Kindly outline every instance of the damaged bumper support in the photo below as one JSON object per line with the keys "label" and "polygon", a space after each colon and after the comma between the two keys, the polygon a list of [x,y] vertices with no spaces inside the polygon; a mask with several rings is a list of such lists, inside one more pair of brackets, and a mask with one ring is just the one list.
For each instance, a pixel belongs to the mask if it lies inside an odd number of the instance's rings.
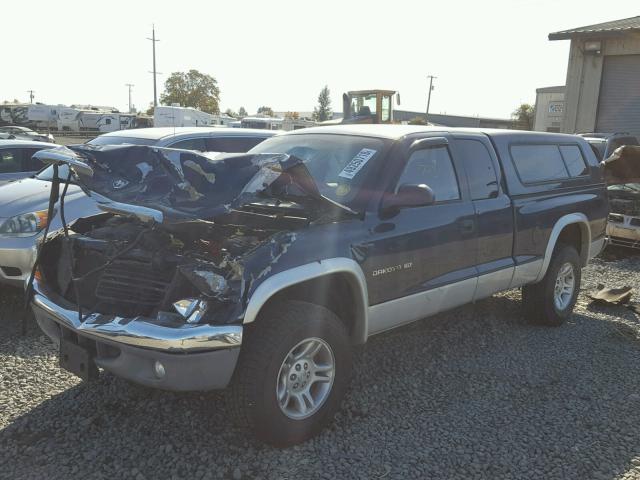
{"label": "damaged bumper support", "polygon": [[97,366],[125,379],[148,386],[171,390],[207,390],[223,388],[229,383],[237,361],[242,341],[243,326],[233,325],[180,324],[175,325],[155,319],[143,317],[125,318],[99,314],[91,314],[80,324],[77,311],[65,300],[60,298],[35,280],[32,307],[37,321],[41,329],[59,345],[61,339],[79,342],[81,337],[83,346],[89,344],[93,353],[93,360]]}

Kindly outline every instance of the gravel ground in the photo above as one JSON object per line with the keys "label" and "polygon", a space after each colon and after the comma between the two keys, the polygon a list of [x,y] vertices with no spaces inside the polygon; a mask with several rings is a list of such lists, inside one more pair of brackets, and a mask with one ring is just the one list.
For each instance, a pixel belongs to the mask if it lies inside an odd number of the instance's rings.
{"label": "gravel ground", "polygon": [[[182,394],[152,391],[104,374],[95,384],[86,385],[57,368],[56,350],[32,325],[26,337],[20,336],[12,304],[17,298],[12,292],[2,291],[5,314],[0,323],[0,478],[99,478],[189,478],[329,478],[451,478],[640,479],[640,320],[626,308],[592,306],[583,291],[571,321],[557,329],[528,326],[521,318],[519,292],[512,291],[377,337],[356,353],[352,386],[341,412],[325,433],[301,446],[280,450],[261,445],[247,432],[231,426],[224,409],[222,393]],[[633,285],[640,296],[640,256],[615,260],[597,260],[584,271],[583,286],[587,291],[602,283],[613,286]]]}

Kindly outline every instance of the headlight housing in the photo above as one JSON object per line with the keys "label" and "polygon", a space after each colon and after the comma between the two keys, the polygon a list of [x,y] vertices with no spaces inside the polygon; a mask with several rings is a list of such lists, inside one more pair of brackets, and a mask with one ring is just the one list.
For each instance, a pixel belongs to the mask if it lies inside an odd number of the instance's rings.
{"label": "headlight housing", "polygon": [[41,210],[13,216],[7,219],[0,226],[0,236],[26,237],[33,236],[45,229],[49,221],[47,210]]}
{"label": "headlight housing", "polygon": [[177,301],[173,303],[173,307],[180,315],[184,317],[187,323],[197,323],[202,319],[208,308],[208,303],[204,300],[193,298],[185,298]]}

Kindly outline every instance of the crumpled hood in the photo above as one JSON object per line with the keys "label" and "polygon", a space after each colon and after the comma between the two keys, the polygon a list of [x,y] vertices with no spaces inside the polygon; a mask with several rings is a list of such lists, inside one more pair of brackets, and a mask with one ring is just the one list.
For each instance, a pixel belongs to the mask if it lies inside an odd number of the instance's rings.
{"label": "crumpled hood", "polygon": [[640,183],[640,146],[626,145],[615,150],[613,154],[606,159],[601,163],[603,167],[605,175],[605,182],[609,185],[636,183]]}
{"label": "crumpled hood", "polygon": [[167,223],[174,223],[201,219],[212,220],[217,216],[264,198],[298,198],[311,199],[326,206],[354,212],[348,208],[322,196],[303,162],[296,157],[282,154],[238,155],[219,156],[214,159],[197,152],[146,146],[102,146],[79,145],[37,152],[36,157],[47,163],[69,164],[77,181],[98,203],[102,210],[122,214],[134,215],[141,219]]}
{"label": "crumpled hood", "polygon": [[[9,183],[0,188],[0,217],[6,218],[25,213],[41,210],[46,210],[49,202],[50,190],[52,183],[48,181],[39,180],[34,178],[28,178]],[[66,196],[66,202],[70,202],[79,197],[85,197],[84,193],[80,187],[72,184],[68,188]],[[63,187],[60,185],[60,193]]]}

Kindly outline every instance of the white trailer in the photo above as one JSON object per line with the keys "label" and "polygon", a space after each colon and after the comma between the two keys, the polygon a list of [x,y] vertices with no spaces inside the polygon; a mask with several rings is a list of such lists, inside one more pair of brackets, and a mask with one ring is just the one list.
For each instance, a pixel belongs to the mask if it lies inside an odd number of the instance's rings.
{"label": "white trailer", "polygon": [[193,108],[174,106],[157,106],[154,110],[154,127],[173,127],[210,126],[214,124],[214,120],[213,115],[203,112]]}
{"label": "white trailer", "polygon": [[101,132],[109,132],[133,128],[135,124],[136,114],[118,113],[101,113],[96,120],[96,128]]}

